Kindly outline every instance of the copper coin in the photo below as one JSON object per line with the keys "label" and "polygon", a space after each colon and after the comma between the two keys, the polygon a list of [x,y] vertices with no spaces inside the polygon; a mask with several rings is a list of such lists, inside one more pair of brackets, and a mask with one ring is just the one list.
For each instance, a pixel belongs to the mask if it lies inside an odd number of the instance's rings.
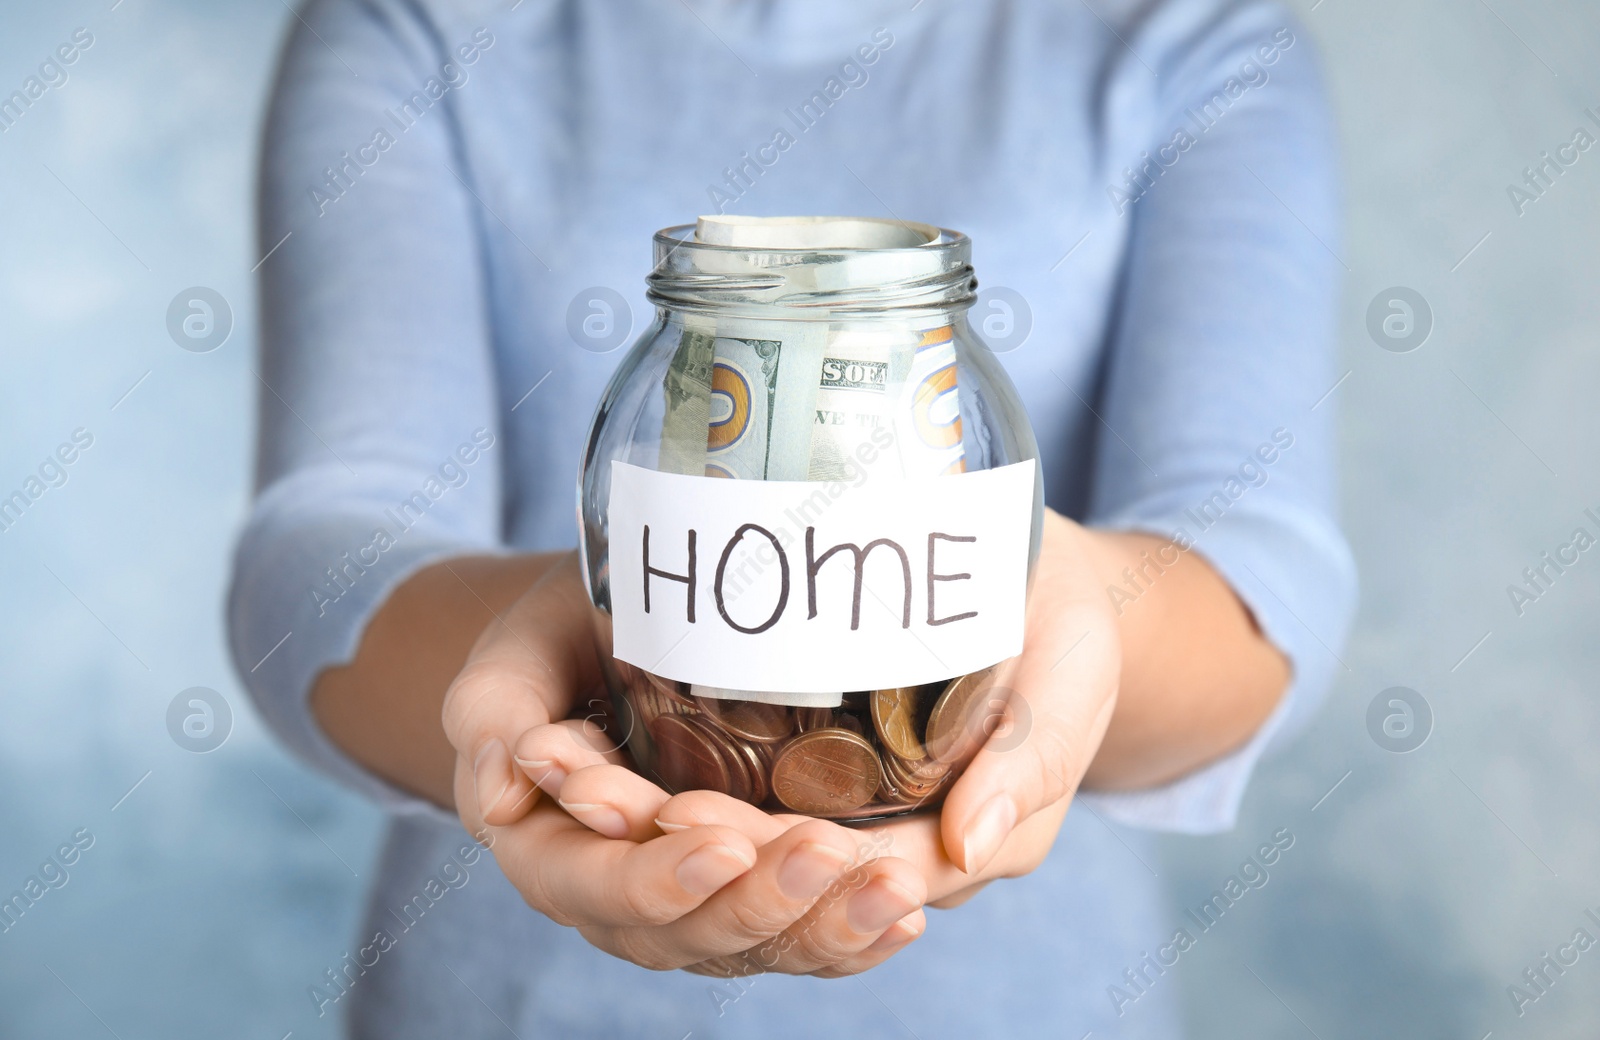
{"label": "copper coin", "polygon": [[927,752],[917,731],[915,716],[918,692],[915,686],[874,691],[871,700],[871,714],[875,729],[885,748],[896,756],[909,760],[926,758]]}
{"label": "copper coin", "polygon": [[870,724],[864,723],[858,715],[842,712],[836,712],[832,723],[834,727],[846,729],[859,735],[867,736],[870,730]]}
{"label": "copper coin", "polygon": [[935,758],[947,763],[963,760],[976,750],[986,737],[982,732],[974,733],[970,724],[973,707],[988,690],[993,667],[953,679],[940,696],[929,716],[926,734],[926,748]]}
{"label": "copper coin", "polygon": [[698,728],[717,749],[729,767],[729,785],[722,792],[740,800],[750,801],[754,788],[754,781],[740,746],[741,742],[722,730],[705,715],[690,716],[687,721]]}
{"label": "copper coin", "polygon": [[956,768],[949,764],[930,757],[921,760],[911,761],[896,758],[892,761],[898,773],[914,783],[921,784],[933,783],[957,772]]}
{"label": "copper coin", "polygon": [[925,801],[944,788],[959,775],[957,771],[947,771],[938,775],[908,776],[905,772],[897,770],[894,774],[902,795],[911,801]]}
{"label": "copper coin", "polygon": [[775,743],[793,733],[795,720],[788,706],[749,701],[696,696],[692,699],[698,707],[734,736],[759,743]]}
{"label": "copper coin", "polygon": [[900,801],[915,801],[922,793],[917,789],[919,785],[906,775],[903,768],[893,756],[886,756],[883,761],[883,772],[889,786],[894,792],[896,799]]}
{"label": "copper coin", "polygon": [[898,785],[889,767],[889,762],[894,756],[890,754],[880,755],[880,784],[876,796],[880,802],[896,805],[915,800],[909,798],[898,789]]}
{"label": "copper coin", "polygon": [[795,714],[799,730],[805,732],[830,727],[833,723],[833,708],[796,708]]}
{"label": "copper coin", "polygon": [[623,722],[627,743],[637,763],[647,769],[653,769],[655,758],[655,746],[649,731],[649,724],[658,713],[653,710],[653,704],[639,689],[624,689],[618,697],[619,708],[627,713],[628,718]]}
{"label": "copper coin", "polygon": [[642,672],[649,685],[669,708],[680,713],[692,712],[695,708],[695,704],[685,696],[687,689],[686,685],[674,680],[666,679],[649,672]]}
{"label": "copper coin", "polygon": [[767,790],[770,797],[771,791],[771,778],[773,765],[782,745],[760,744],[750,745],[757,757],[763,773],[767,780]]}
{"label": "copper coin", "polygon": [[656,747],[656,769],[667,786],[674,791],[705,789],[728,792],[732,785],[732,764],[703,726],[696,725],[691,718],[675,714],[662,714],[650,722],[649,730]]}
{"label": "copper coin", "polygon": [[641,678],[636,685],[629,689],[629,693],[638,710],[643,724],[647,727],[652,720],[661,715],[679,713],[654,683]]}
{"label": "copper coin", "polygon": [[902,803],[925,802],[955,778],[956,773],[949,766],[932,759],[926,759],[915,762],[907,762],[894,756],[885,758],[884,768],[892,786]]}
{"label": "copper coin", "polygon": [[737,767],[729,793],[732,797],[755,804],[763,799],[756,797],[769,787],[765,770],[760,768],[759,759],[750,751],[755,745],[717,728],[716,724],[703,716],[698,720],[714,731],[719,747]]}
{"label": "copper coin", "polygon": [[946,782],[940,782],[924,788],[911,789],[901,792],[893,804],[899,807],[909,806],[919,808],[926,807],[931,808],[938,804],[939,796],[943,794],[945,788],[950,785]]}
{"label": "copper coin", "polygon": [[799,735],[780,751],[774,763],[772,777],[773,788],[784,805],[797,812],[811,814],[848,811],[868,804],[879,786],[880,761],[871,744],[862,737],[846,729],[826,728]]}
{"label": "copper coin", "polygon": [[759,748],[766,746],[746,741],[735,740],[735,744],[740,763],[748,777],[750,792],[745,800],[756,806],[766,801],[771,792],[770,783],[770,767]]}
{"label": "copper coin", "polygon": [[647,685],[628,689],[625,697],[639,717],[642,724],[647,725],[656,717],[663,713],[660,702]]}

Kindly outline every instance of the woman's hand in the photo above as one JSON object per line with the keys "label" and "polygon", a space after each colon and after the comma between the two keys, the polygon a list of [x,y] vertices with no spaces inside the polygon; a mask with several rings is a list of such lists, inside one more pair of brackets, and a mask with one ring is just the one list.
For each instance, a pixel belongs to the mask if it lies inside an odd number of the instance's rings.
{"label": "woman's hand", "polygon": [[[1132,788],[1170,780],[1244,742],[1268,716],[1288,680],[1286,661],[1263,637],[1230,587],[1196,554],[1150,536],[1091,531],[1047,510],[1041,552],[1030,595],[1023,654],[996,671],[989,720],[975,720],[985,741],[936,816],[912,817],[857,831],[800,816],[772,815],[714,792],[667,793],[626,768],[610,739],[588,722],[562,721],[578,696],[601,687],[586,601],[573,559],[553,568],[503,619],[484,633],[446,702],[446,730],[457,752],[456,801],[467,827],[494,841],[504,870],[535,907],[580,929],[595,945],[638,963],[725,975],[764,970],[834,975],[866,969],[902,948],[926,927],[919,905],[957,906],[992,879],[1024,875],[1043,863],[1080,783]],[[1136,603],[1115,610],[1105,590],[1136,568],[1145,579]],[[700,862],[719,862],[729,879],[713,891],[719,876]],[[559,799],[559,809],[540,799],[540,789]],[[803,872],[811,884],[789,884]]]}
{"label": "woman's hand", "polygon": [[[1121,661],[1118,621],[1101,584],[1102,566],[1088,531],[1049,511],[1029,605],[1023,654],[998,670],[987,699],[990,710],[971,720],[975,740],[988,737],[950,792],[941,813],[885,823],[869,831],[878,850],[915,864],[933,906],[957,906],[991,879],[1031,873],[1048,854],[1071,800],[1097,751],[1115,710]],[[600,749],[606,739],[589,725],[571,724],[531,729],[517,747],[517,760],[577,817],[599,833],[648,843],[653,835],[706,825],[734,828],[759,846],[776,839],[805,817],[773,816],[724,795],[699,790],[672,797],[655,785],[620,766]]]}
{"label": "woman's hand", "polygon": [[[992,713],[972,721],[987,739],[950,792],[941,813],[889,821],[867,832],[875,850],[913,865],[931,906],[958,906],[992,879],[1019,876],[1038,868],[1051,848],[1074,794],[1086,780],[1107,788],[1147,786],[1171,780],[1242,743],[1264,722],[1288,682],[1287,662],[1263,637],[1231,588],[1190,549],[1147,535],[1091,531],[1047,510],[1038,565],[1031,589],[1023,653],[998,671],[988,703]],[[598,832],[647,844],[658,835],[703,826],[730,827],[761,847],[785,834],[804,817],[770,815],[719,793],[694,790],[673,797],[604,754],[605,737],[582,725],[535,727],[520,738],[517,758],[580,819]],[[1115,609],[1108,591],[1136,571],[1141,579],[1136,601]],[[707,971],[736,969],[724,959],[700,966]]]}
{"label": "woman's hand", "polygon": [[[753,971],[845,973],[870,967],[922,932],[923,874],[909,863],[864,845],[864,835],[825,821],[785,817],[782,833],[763,833],[759,842],[737,827],[692,821],[663,833],[648,817],[619,830],[617,822],[642,803],[627,798],[614,820],[603,806],[568,797],[568,768],[601,767],[639,794],[654,786],[626,770],[609,739],[583,722],[557,723],[601,683],[589,605],[574,555],[554,565],[511,607],[486,628],[444,699],[442,725],[456,753],[454,800],[464,826],[492,849],[503,872],[533,907],[559,923],[576,927],[594,946],[648,968],[711,971],[731,962]],[[513,761],[511,746],[525,733],[553,735],[577,753],[546,758],[532,743]],[[560,805],[541,797],[541,787],[562,796]],[[750,808],[762,821],[777,819]]]}

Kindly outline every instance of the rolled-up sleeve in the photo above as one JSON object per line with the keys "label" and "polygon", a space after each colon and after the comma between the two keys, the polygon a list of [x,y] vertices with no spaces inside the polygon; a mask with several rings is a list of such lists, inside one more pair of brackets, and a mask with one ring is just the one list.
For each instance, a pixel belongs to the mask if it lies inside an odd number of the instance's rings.
{"label": "rolled-up sleeve", "polygon": [[500,541],[500,453],[480,254],[474,233],[473,201],[452,166],[452,119],[448,98],[411,122],[391,114],[441,66],[428,29],[379,4],[310,4],[287,44],[267,118],[259,187],[260,277],[262,323],[258,381],[260,407],[256,502],[237,548],[228,607],[230,642],[236,666],[263,717],[292,750],[323,771],[395,810],[415,810],[423,805],[355,765],[326,738],[310,714],[307,695],[322,670],[351,661],[367,623],[397,584],[432,561],[469,552],[496,551]]}
{"label": "rolled-up sleeve", "polygon": [[[1100,412],[1115,437],[1103,437],[1098,448],[1088,521],[1094,525],[1174,537],[1216,569],[1251,611],[1261,630],[1292,664],[1292,684],[1274,713],[1246,745],[1170,784],[1150,790],[1084,795],[1102,813],[1130,826],[1199,833],[1232,827],[1250,775],[1263,752],[1304,726],[1342,663],[1338,654],[1355,602],[1355,571],[1336,521],[1334,413],[1337,396],[1336,315],[1346,266],[1340,257],[1337,161],[1331,124],[1309,33],[1276,5],[1238,5],[1212,22],[1173,37],[1171,26],[1155,25],[1132,46],[1173,56],[1155,79],[1159,116],[1144,141],[1128,141],[1127,165],[1138,166],[1142,149],[1162,163],[1145,190],[1127,192],[1128,253],[1109,351]],[[1140,590],[1131,586],[1127,610]]]}

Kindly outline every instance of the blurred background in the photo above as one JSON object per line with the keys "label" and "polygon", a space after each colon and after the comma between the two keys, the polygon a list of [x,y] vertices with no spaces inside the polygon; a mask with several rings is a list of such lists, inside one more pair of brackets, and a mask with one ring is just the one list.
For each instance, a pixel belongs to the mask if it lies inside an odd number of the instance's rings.
{"label": "blurred background", "polygon": [[[1573,0],[1306,0],[1292,5],[1321,46],[1344,137],[1349,201],[1342,372],[1327,401],[1343,415],[1344,520],[1362,571],[1362,608],[1328,707],[1302,741],[1258,772],[1237,831],[1217,838],[1164,838],[1159,863],[1174,929],[1279,828],[1296,836],[1264,888],[1228,913],[1175,968],[1195,1037],[1592,1037],[1600,1020],[1600,948],[1586,954],[1520,1015],[1508,986],[1537,995],[1522,975],[1600,915],[1600,755],[1596,755],[1600,553],[1585,552],[1519,610],[1508,591],[1600,517],[1599,351],[1600,151],[1582,152],[1540,199],[1516,203],[1507,189],[1584,128],[1600,138],[1600,8]],[[258,130],[275,52],[295,14],[280,0],[65,0],[47,5],[0,0],[0,95],[16,89],[64,44],[80,50],[67,75],[21,113],[0,116],[0,499],[23,490],[28,506],[0,521],[0,895],[40,877],[44,892],[0,936],[0,1036],[335,1037],[336,1017],[317,1019],[306,989],[348,950],[381,823],[376,811],[288,760],[259,725],[225,657],[221,607],[232,541],[248,504],[255,383],[252,188]],[[218,293],[211,327],[168,320],[169,304],[196,286]]]}

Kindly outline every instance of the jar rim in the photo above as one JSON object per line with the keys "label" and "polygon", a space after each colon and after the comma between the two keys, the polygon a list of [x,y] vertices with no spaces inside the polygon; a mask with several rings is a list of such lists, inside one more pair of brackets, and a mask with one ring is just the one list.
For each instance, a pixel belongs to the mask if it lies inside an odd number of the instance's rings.
{"label": "jar rim", "polygon": [[801,248],[732,246],[694,241],[694,223],[666,227],[653,235],[655,266],[647,277],[647,297],[660,308],[794,320],[828,320],[886,315],[945,314],[968,308],[975,301],[977,281],[970,259],[971,240],[959,231],[936,227],[937,237],[915,245],[870,248],[858,247]]}

